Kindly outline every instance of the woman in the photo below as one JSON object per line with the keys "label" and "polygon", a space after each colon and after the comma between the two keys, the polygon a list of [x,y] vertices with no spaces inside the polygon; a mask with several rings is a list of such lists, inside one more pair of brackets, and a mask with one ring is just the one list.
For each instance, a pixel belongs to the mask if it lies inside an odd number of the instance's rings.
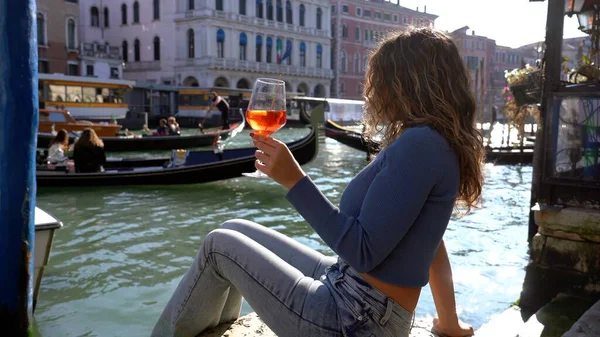
{"label": "woman", "polygon": [[102,165],[106,164],[106,159],[103,142],[96,134],[92,128],[85,128],[82,133],[74,148],[74,155],[75,169],[77,173],[91,173],[104,171]]}
{"label": "woman", "polygon": [[60,129],[54,138],[51,142],[48,151],[47,161],[51,164],[58,166],[65,166],[69,158],[64,154],[69,148],[69,139],[68,132],[64,129]]}
{"label": "woman", "polygon": [[179,125],[176,121],[175,117],[171,116],[172,117],[169,117],[167,121],[168,127],[168,134],[171,135],[180,135],[180,129]]}
{"label": "woman", "polygon": [[238,318],[242,296],[278,336],[408,336],[421,290],[429,281],[439,318],[434,321],[434,331],[443,336],[465,336],[473,334],[472,328],[458,320],[455,307],[451,269],[442,239],[455,205],[465,205],[468,211],[479,202],[483,181],[482,171],[483,149],[481,136],[474,126],[475,102],[470,90],[469,77],[456,46],[446,34],[427,28],[392,34],[374,52],[369,62],[364,90],[366,135],[372,136],[383,127],[382,150],[349,184],[342,195],[339,208],[332,205],[297,163],[286,146],[273,138],[253,135],[257,149],[255,166],[288,190],[286,198],[339,257],[336,261],[274,231],[244,220],[229,221],[207,235],[193,264],[178,286],[153,331],[153,336],[194,336],[207,328]]}
{"label": "woman", "polygon": [[161,136],[166,136],[168,133],[167,124],[167,120],[165,119],[160,119],[159,122],[159,126],[158,126],[156,131],[156,135]]}

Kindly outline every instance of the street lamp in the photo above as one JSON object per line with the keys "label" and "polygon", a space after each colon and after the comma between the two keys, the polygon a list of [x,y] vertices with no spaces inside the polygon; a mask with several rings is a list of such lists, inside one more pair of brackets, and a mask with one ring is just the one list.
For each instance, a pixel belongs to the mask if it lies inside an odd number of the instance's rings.
{"label": "street lamp", "polygon": [[565,15],[567,15],[571,18],[573,14],[577,14],[581,13],[584,6],[586,2],[586,0],[565,0]]}
{"label": "street lamp", "polygon": [[593,6],[579,13],[577,13],[577,17],[580,25],[579,29],[588,34],[592,32],[598,30],[598,23],[600,23],[600,20],[598,20],[599,13],[596,3]]}

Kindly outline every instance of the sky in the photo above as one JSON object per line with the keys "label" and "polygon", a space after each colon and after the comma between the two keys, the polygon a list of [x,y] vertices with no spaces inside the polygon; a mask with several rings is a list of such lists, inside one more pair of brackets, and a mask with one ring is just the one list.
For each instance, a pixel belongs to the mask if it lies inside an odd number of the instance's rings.
{"label": "sky", "polygon": [[[461,27],[466,26],[475,31],[476,35],[485,36],[495,40],[498,45],[508,46],[513,48],[539,41],[543,41],[545,37],[546,16],[548,2],[530,2],[526,0],[400,0],[400,5],[414,10],[419,6],[419,11],[423,11],[424,6],[427,5],[427,12],[438,15],[434,25],[439,29],[451,31]],[[577,28],[578,23],[575,15],[571,18],[565,17],[564,38],[584,36]],[[397,0],[391,0],[394,4]]]}

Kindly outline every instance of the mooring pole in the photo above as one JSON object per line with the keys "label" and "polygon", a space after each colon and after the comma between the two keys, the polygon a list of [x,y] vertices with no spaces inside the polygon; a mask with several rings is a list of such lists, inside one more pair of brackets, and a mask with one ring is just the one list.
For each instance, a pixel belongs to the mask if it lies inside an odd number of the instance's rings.
{"label": "mooring pole", "polygon": [[34,232],[34,215],[36,194],[35,159],[38,123],[37,59],[36,12],[35,0],[0,0],[0,331],[2,336],[30,336],[32,332],[32,287]]}

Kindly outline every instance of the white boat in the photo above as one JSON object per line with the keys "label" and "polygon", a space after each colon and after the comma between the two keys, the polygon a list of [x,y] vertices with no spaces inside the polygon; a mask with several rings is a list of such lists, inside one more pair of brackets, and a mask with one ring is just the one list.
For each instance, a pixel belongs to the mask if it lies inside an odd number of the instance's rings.
{"label": "white boat", "polygon": [[35,236],[34,259],[34,274],[33,285],[34,289],[33,298],[33,308],[35,311],[35,307],[38,297],[44,268],[48,263],[50,253],[55,231],[63,226],[62,222],[46,212],[36,207],[35,210]]}

